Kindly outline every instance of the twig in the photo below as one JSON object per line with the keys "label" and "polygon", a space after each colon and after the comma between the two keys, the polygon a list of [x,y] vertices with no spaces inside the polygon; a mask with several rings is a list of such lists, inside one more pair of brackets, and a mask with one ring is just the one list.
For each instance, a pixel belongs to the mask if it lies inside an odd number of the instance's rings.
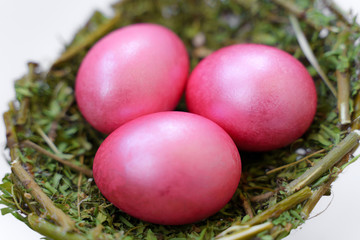
{"label": "twig", "polygon": [[273,192],[277,191],[272,189],[272,188],[261,186],[248,186],[244,184],[243,186],[244,190],[255,190],[253,189],[259,190],[263,190]]}
{"label": "twig", "polygon": [[347,72],[341,72],[338,70],[336,70],[336,74],[338,91],[338,99],[337,104],[339,112],[339,120],[342,125],[345,125],[351,123],[349,106],[350,92],[350,80]]}
{"label": "twig", "polygon": [[359,138],[359,134],[356,129],[349,134],[323,158],[319,161],[312,167],[310,168],[303,174],[301,176],[294,180],[286,187],[286,191],[291,193],[296,191],[310,184],[315,180],[319,178],[321,175],[327,171],[339,161],[350,151],[358,144]]}
{"label": "twig", "polygon": [[344,12],[334,1],[330,0],[325,0],[326,5],[327,5],[332,12],[336,14],[343,23],[345,23],[346,26],[351,27],[353,26],[353,24],[349,18],[349,15]]}
{"label": "twig", "polygon": [[269,230],[275,226],[270,222],[265,222],[265,223],[253,226],[245,225],[247,226],[235,226],[231,227],[223,232],[216,236],[216,239],[223,240],[244,240],[254,236],[264,231]]}
{"label": "twig", "polygon": [[273,0],[273,2],[274,2],[299,18],[304,18],[306,16],[306,12],[298,7],[298,6],[293,3],[294,2],[283,0]]}
{"label": "twig", "polygon": [[92,171],[85,166],[81,165],[77,165],[73,163],[63,159],[52,153],[48,151],[36,144],[28,140],[26,140],[22,142],[23,145],[31,148],[53,159],[63,164],[89,177],[91,177],[93,176]]}
{"label": "twig", "polygon": [[18,111],[16,123],[18,125],[23,125],[25,124],[27,120],[27,116],[29,109],[30,101],[28,97],[25,97],[21,102],[19,112]]}
{"label": "twig", "polygon": [[330,188],[332,183],[336,180],[338,176],[346,167],[360,158],[360,155],[358,155],[349,160],[349,156],[352,154],[347,154],[343,159],[342,161],[338,162],[337,166],[338,168],[339,169],[335,172],[330,174],[328,179],[327,182],[322,185],[315,191],[313,195],[307,202],[302,210],[302,215],[305,219],[308,218],[311,212],[321,198]]}
{"label": "twig", "polygon": [[315,56],[311,48],[309,43],[306,38],[305,35],[301,29],[299,22],[295,16],[291,14],[290,13],[289,18],[292,26],[294,30],[299,44],[305,56],[318,73],[322,79],[328,87],[334,96],[337,97],[337,92],[335,88],[328,78],[327,76],[322,69]]}
{"label": "twig", "polygon": [[306,11],[301,9],[295,4],[291,1],[285,0],[271,0],[275,3],[300,19],[303,19],[308,25],[317,30],[320,30],[320,26],[319,26],[315,23],[309,19],[308,19],[306,15]]}
{"label": "twig", "polygon": [[[345,125],[351,123],[350,112],[350,103],[349,105],[350,97],[350,80],[348,67],[341,66],[336,69],[335,75],[337,80],[338,94],[337,108],[339,112],[339,121],[341,125]],[[337,40],[335,44],[333,45],[332,50],[335,51],[340,50],[342,53],[342,57],[347,58],[347,45],[351,44],[349,41],[350,31],[344,30],[338,35]]]}
{"label": "twig", "polygon": [[247,215],[251,218],[255,217],[254,216],[253,211],[251,207],[251,205],[247,196],[240,190],[240,194],[239,192],[240,198],[242,202],[243,207]]}
{"label": "twig", "polygon": [[28,216],[28,220],[31,227],[34,230],[45,236],[50,238],[54,240],[65,240],[63,239],[70,240],[84,240],[88,239],[83,235],[78,233],[69,233],[65,231],[64,230],[64,229],[49,222],[44,219],[41,218],[34,214],[29,214]]}
{"label": "twig", "polygon": [[355,157],[354,157],[351,159],[345,162],[340,166],[339,167],[342,172],[347,166],[348,166],[353,163],[360,158],[360,154],[358,155]]}
{"label": "twig", "polygon": [[[91,229],[90,232],[89,232],[93,240],[94,239],[101,239],[104,237],[101,237],[102,231],[104,227],[102,224],[97,224],[95,228]],[[126,237],[122,238],[123,239]]]}
{"label": "twig", "polygon": [[[360,129],[360,92],[358,92],[354,100],[354,109],[352,115],[352,121],[353,119],[351,126],[352,130]],[[359,77],[358,79],[360,79],[360,74]]]}
{"label": "twig", "polygon": [[10,150],[10,154],[12,159],[14,159],[16,158],[15,154],[16,149],[13,147],[16,146],[18,143],[18,141],[14,124],[13,123],[12,116],[12,112],[10,111],[8,111],[4,113],[3,116],[4,121],[6,130],[7,146]]}
{"label": "twig", "polygon": [[265,201],[280,191],[280,188],[276,188],[274,191],[266,192],[266,193],[251,197],[250,200],[252,202],[261,202]]}
{"label": "twig", "polygon": [[37,202],[44,208],[51,219],[57,223],[62,227],[62,231],[65,232],[74,229],[75,225],[74,221],[60,209],[56,207],[47,195],[43,192],[39,186],[21,165],[18,160],[14,160],[11,165],[11,169],[13,173],[21,182],[25,189],[27,189]]}
{"label": "twig", "polygon": [[13,184],[11,187],[11,194],[14,201],[14,203],[19,210],[27,215],[30,214],[22,208],[17,200],[16,195],[15,197],[14,186]]}
{"label": "twig", "polygon": [[294,166],[314,156],[318,154],[322,153],[326,151],[326,149],[322,149],[320,150],[315,152],[311,154],[306,156],[299,160],[292,163],[287,164],[277,168],[271,170],[266,173],[268,175],[281,170],[289,167]]}
{"label": "twig", "polygon": [[[34,206],[33,205],[34,202],[30,202],[31,196],[31,194],[24,192],[26,193],[23,193],[22,188],[23,185],[22,184],[20,180],[13,174],[9,176],[11,177],[11,179],[14,184],[18,189],[19,191],[24,194],[24,197],[23,199],[26,203],[28,208],[33,212],[39,215],[40,215],[40,211]],[[30,197],[28,196],[26,195],[30,195]]]}
{"label": "twig", "polygon": [[[81,219],[80,204],[80,197],[81,187],[82,177],[83,175],[80,171],[78,180],[77,185],[78,190],[77,197],[77,204],[78,218]],[[82,156],[84,155],[80,156],[80,163],[83,164],[84,160],[84,156]]]}
{"label": "twig", "polygon": [[63,154],[57,149],[57,148],[53,142],[51,140],[44,132],[39,126],[36,126],[35,128],[36,130],[43,139],[52,150],[52,151],[56,153],[54,154],[61,155]]}
{"label": "twig", "polygon": [[0,195],[0,200],[8,203],[12,205],[15,205],[16,206],[15,202],[11,201],[5,197],[3,196],[5,195]]}
{"label": "twig", "polygon": [[51,124],[50,131],[49,129],[48,136],[51,141],[54,141],[56,137],[57,134],[56,133],[58,126],[58,122],[64,117],[66,113],[72,105],[74,102],[74,97],[70,97],[69,100],[68,100],[60,113],[54,120]]}
{"label": "twig", "polygon": [[[284,199],[273,206],[257,215],[246,223],[242,224],[238,222],[218,235],[217,239],[225,240],[246,239],[257,234],[258,233],[272,228],[273,224],[270,222],[266,222],[268,219],[277,217],[283,212],[288,210],[307,199],[312,195],[312,190],[308,187],[306,187],[301,190]],[[262,231],[256,231],[260,229]]]}
{"label": "twig", "polygon": [[52,67],[54,67],[68,61],[78,54],[80,52],[86,48],[91,46],[94,43],[100,38],[112,30],[116,24],[118,24],[121,18],[121,13],[117,12],[115,16],[102,25],[98,27],[95,31],[91,33],[83,40],[78,44],[74,45],[73,45],[66,50],[55,62]]}
{"label": "twig", "polygon": [[306,204],[304,206],[302,210],[301,215],[306,219],[308,218],[311,212],[314,208],[322,196],[329,190],[331,185],[336,178],[336,176],[332,176],[330,179],[317,190],[314,193],[308,200]]}
{"label": "twig", "polygon": [[309,198],[312,194],[312,190],[308,187],[306,187],[301,190],[293,194],[279,202],[273,206],[262,212],[251,219],[247,222],[244,224],[251,225],[255,225],[263,222],[268,220],[269,218],[273,218],[279,216],[282,212],[286,211]]}

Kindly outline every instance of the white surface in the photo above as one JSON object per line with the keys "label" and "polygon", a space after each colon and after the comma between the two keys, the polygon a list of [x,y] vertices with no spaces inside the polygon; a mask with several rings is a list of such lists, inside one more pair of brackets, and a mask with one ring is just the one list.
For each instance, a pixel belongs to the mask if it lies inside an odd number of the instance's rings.
{"label": "white surface", "polygon": [[[0,112],[2,113],[7,110],[7,104],[14,96],[13,80],[24,74],[27,69],[26,64],[29,60],[40,62],[43,67],[49,65],[58,55],[63,48],[64,43],[68,42],[76,31],[89,17],[92,12],[96,9],[109,11],[109,5],[114,0],[77,0],[73,1],[69,0],[56,1],[44,0],[14,0],[8,1],[0,0],[0,76],[1,80],[0,95]],[[360,218],[357,217],[360,212],[360,188],[355,184],[360,182],[360,160],[345,171],[333,186],[333,196],[323,198],[320,204],[315,208],[314,213],[318,213],[325,209],[331,198],[334,199],[327,210],[318,216],[306,222],[300,229],[293,231],[287,240],[318,239],[334,240],[341,239],[347,240],[358,239],[358,228],[360,224]],[[10,240],[26,239],[31,240],[38,240],[41,236],[33,231],[10,215],[0,216],[0,238]],[[358,0],[336,0],[345,9],[353,8],[355,12],[360,12],[360,5]],[[0,155],[0,177],[11,170]],[[5,133],[4,126],[0,122],[0,144],[5,143]]]}

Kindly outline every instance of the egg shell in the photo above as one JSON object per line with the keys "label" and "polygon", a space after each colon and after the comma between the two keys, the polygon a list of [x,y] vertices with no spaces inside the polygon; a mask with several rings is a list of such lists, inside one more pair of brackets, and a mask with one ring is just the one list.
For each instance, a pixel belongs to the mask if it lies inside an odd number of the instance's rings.
{"label": "egg shell", "polygon": [[96,154],[93,166],[94,179],[102,194],[118,208],[135,217],[153,223],[171,225],[187,224],[201,220],[212,215],[221,209],[230,200],[238,185],[241,174],[241,163],[240,156],[235,144],[227,133],[215,123],[198,115],[184,112],[159,112],[140,117],[125,124],[109,135],[101,145]]}
{"label": "egg shell", "polygon": [[189,59],[185,46],[177,35],[170,30],[162,26],[148,23],[140,23],[118,29],[105,36],[92,47],[83,60],[77,74],[75,91],[77,103],[81,112],[85,118],[94,128],[104,133],[109,133],[126,122],[140,116],[150,113],[169,110],[174,110],[184,90],[189,70]]}
{"label": "egg shell", "polygon": [[296,59],[286,52],[271,46],[256,44],[238,44],[223,48],[211,54],[199,63],[190,76],[186,90],[186,101],[189,111],[201,115],[214,121],[227,131],[241,150],[252,151],[266,151],[286,146],[302,136],[310,126],[316,112],[317,98],[315,84],[304,66]]}

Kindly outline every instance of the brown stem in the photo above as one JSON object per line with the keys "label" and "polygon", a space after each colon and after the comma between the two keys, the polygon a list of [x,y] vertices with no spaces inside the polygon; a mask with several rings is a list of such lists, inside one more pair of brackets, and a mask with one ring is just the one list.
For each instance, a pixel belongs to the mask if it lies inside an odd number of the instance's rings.
{"label": "brown stem", "polygon": [[251,197],[250,200],[252,202],[263,202],[265,201],[280,191],[280,188],[276,188],[274,191],[266,192],[266,193]]}
{"label": "brown stem", "polygon": [[240,192],[240,198],[242,202],[243,207],[247,215],[251,218],[255,217],[254,216],[252,208],[249,200],[247,196],[241,191]]}
{"label": "brown stem", "polygon": [[51,158],[79,172],[89,177],[91,177],[93,176],[92,171],[85,166],[81,165],[77,165],[73,163],[63,159],[52,153],[48,151],[36,144],[28,140],[25,140],[22,144],[27,147],[29,147]]}

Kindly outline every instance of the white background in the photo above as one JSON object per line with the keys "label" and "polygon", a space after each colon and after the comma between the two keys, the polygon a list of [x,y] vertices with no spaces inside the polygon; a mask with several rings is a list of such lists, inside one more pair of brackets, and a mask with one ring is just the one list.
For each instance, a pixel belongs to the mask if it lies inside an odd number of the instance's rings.
{"label": "white background", "polygon": [[[0,0],[0,113],[7,111],[7,103],[14,98],[14,92],[13,81],[24,74],[27,69],[26,64],[29,60],[39,62],[45,69],[59,55],[65,43],[69,42],[74,34],[90,16],[96,8],[111,14],[109,5],[115,0],[64,0],[60,1],[48,0]],[[360,211],[360,189],[358,185],[360,181],[360,161],[347,168],[333,186],[333,195],[329,197],[324,197],[319,205],[314,209],[314,214],[319,213],[331,202],[327,210],[316,217],[306,222],[301,228],[294,231],[286,239],[290,240],[313,239],[326,239],[333,240],[342,239],[346,240],[359,239]],[[41,236],[10,215],[0,216],[0,238],[11,240],[25,239],[30,240],[39,240]],[[336,0],[346,11],[352,7],[355,12],[360,12],[360,4],[358,0]],[[9,167],[1,155],[0,160],[0,178],[6,173],[11,171]],[[0,121],[0,141],[1,147],[5,142],[5,132],[4,125]]]}

